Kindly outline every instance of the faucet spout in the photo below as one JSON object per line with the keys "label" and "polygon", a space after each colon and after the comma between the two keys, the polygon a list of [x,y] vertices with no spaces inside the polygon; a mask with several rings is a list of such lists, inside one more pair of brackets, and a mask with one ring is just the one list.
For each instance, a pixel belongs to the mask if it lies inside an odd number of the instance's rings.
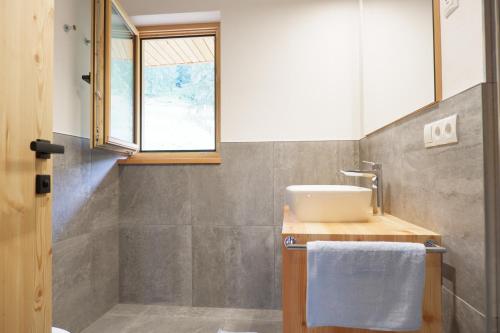
{"label": "faucet spout", "polygon": [[376,211],[380,215],[384,215],[383,187],[382,166],[381,164],[373,162],[364,161],[362,162],[370,166],[371,170],[339,170],[342,174],[349,177],[353,177],[370,178],[372,183],[372,190],[376,195],[376,207],[374,207],[374,212]]}
{"label": "faucet spout", "polygon": [[374,171],[369,170],[363,171],[365,170],[340,170],[341,173],[346,176],[355,177],[372,178],[377,175],[372,172]]}

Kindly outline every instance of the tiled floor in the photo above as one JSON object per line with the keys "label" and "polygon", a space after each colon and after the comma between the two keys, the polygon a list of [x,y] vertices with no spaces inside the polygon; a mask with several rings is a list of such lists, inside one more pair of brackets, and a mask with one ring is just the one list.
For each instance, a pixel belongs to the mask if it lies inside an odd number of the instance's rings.
{"label": "tiled floor", "polygon": [[217,333],[219,328],[227,331],[236,332],[282,333],[282,312],[277,310],[261,310],[218,308],[199,308],[162,305],[152,305],[118,304],[81,333]]}

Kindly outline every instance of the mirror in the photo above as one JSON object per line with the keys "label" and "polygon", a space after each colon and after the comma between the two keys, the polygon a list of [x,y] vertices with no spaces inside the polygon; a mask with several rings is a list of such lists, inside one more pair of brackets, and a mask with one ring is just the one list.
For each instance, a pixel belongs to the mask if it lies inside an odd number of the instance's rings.
{"label": "mirror", "polygon": [[439,2],[435,0],[362,0],[360,8],[361,12],[362,91],[362,134],[366,135],[429,105],[441,99],[440,70]]}

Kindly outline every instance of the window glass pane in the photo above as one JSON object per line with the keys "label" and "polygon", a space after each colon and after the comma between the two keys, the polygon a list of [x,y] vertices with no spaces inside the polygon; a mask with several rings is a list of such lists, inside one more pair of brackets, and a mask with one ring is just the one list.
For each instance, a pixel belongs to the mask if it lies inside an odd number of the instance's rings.
{"label": "window glass pane", "polygon": [[133,40],[134,36],[126,24],[124,20],[113,6],[112,11],[111,61],[111,90],[110,113],[111,120],[110,133],[111,137],[128,142],[134,142],[134,49]]}
{"label": "window glass pane", "polygon": [[142,41],[143,67],[142,114],[141,118],[142,126],[142,151],[212,151],[216,150],[215,125],[216,121],[215,102],[215,36],[210,36],[193,37],[149,39]]}

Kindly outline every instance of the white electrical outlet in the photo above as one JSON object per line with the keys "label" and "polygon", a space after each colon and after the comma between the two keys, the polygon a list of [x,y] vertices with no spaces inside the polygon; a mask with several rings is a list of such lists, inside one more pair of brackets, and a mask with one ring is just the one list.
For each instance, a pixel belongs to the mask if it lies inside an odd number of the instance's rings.
{"label": "white electrical outlet", "polygon": [[459,6],[459,0],[442,0],[443,4],[444,14],[447,19]]}
{"label": "white electrical outlet", "polygon": [[424,143],[426,148],[454,143],[458,143],[457,128],[457,114],[449,117],[424,125]]}

